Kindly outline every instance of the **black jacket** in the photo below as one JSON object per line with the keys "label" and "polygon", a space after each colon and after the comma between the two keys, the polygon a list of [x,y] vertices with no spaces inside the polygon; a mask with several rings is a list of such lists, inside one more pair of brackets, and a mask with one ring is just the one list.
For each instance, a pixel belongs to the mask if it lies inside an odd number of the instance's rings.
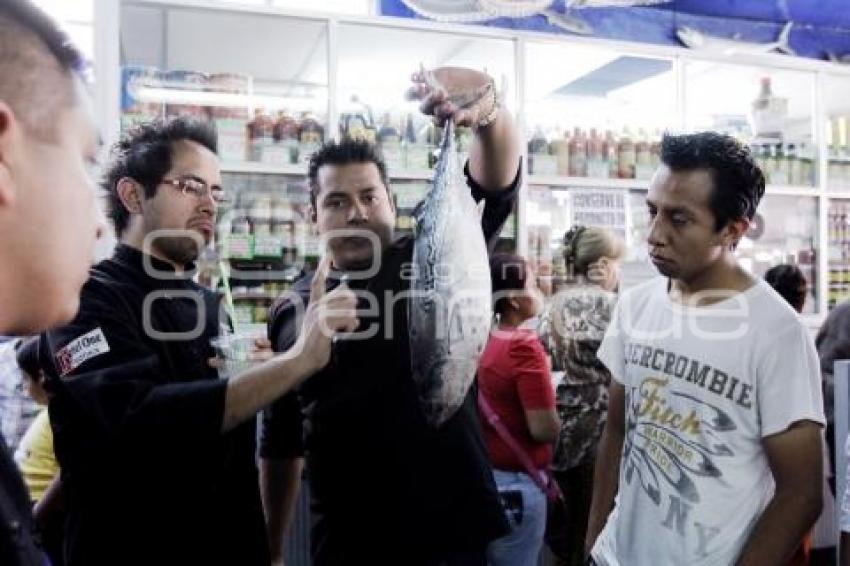
{"label": "black jacket", "polygon": [[[386,301],[387,291],[397,297],[411,286],[402,266],[412,260],[413,238],[401,237],[383,251],[379,272],[367,281],[350,280],[350,288],[370,291],[377,299],[375,316],[360,315],[360,331],[371,326],[378,330],[371,340],[336,343],[330,365],[304,383],[297,393],[305,417],[307,466],[312,498],[311,507],[313,526],[311,538],[314,565],[347,564],[415,564],[485,547],[487,542],[505,533],[506,525],[480,430],[474,393],[470,393],[457,413],[439,429],[432,429],[424,420],[411,374],[406,300]],[[292,430],[299,422],[298,404],[285,396],[264,413],[260,455],[267,458],[283,458],[297,452],[299,440]],[[269,322],[269,335],[277,352],[289,349],[297,337],[297,303],[306,304],[309,298],[311,275],[296,282],[295,295],[274,305]],[[487,199],[481,226],[487,241],[494,246],[504,223],[513,208],[520,182],[519,172],[512,186],[501,192],[486,192],[466,174],[474,199]],[[358,308],[364,311],[370,306],[361,302]],[[392,335],[385,333],[392,322]],[[329,280],[329,289],[339,283]]]}
{"label": "black jacket", "polygon": [[[113,257],[95,266],[83,290],[79,314],[70,324],[47,335],[53,366],[48,382],[53,394],[49,407],[68,508],[65,549],[68,566],[89,566],[99,564],[211,564],[268,565],[269,561],[255,462],[255,424],[253,420],[226,434],[221,433],[226,385],[206,363],[213,354],[209,342],[219,331],[218,296],[186,279],[176,279],[168,265],[122,244]],[[144,268],[146,259],[159,274],[155,276]]]}
{"label": "black jacket", "polygon": [[29,494],[8,451],[5,441],[0,436],[0,563],[4,566],[44,566],[45,559],[36,542]]}

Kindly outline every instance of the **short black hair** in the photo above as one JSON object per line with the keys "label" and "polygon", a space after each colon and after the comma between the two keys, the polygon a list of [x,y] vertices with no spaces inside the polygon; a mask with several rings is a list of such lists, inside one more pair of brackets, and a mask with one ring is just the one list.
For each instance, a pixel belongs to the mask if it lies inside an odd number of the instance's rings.
{"label": "short black hair", "polygon": [[748,148],[730,136],[713,132],[702,132],[694,134],[674,135],[664,134],[661,145],[661,161],[674,172],[705,169],[711,174],[714,187],[709,203],[715,218],[715,230],[719,231],[731,221],[742,219],[752,220],[758,205],[765,192],[765,177]]}
{"label": "short black hair", "polygon": [[16,346],[16,361],[19,368],[38,382],[39,377],[39,373],[42,367],[39,360],[39,335],[23,338]]}
{"label": "short black hair", "polygon": [[496,314],[504,314],[507,307],[507,301],[504,295],[508,291],[521,291],[526,287],[528,272],[528,263],[523,257],[508,253],[495,253],[489,259],[493,299],[493,309]]}
{"label": "short black hair", "polygon": [[376,145],[359,138],[345,137],[338,142],[331,140],[322,145],[322,147],[311,156],[308,168],[308,180],[311,204],[315,210],[317,203],[317,199],[320,189],[318,178],[318,170],[325,165],[345,165],[351,163],[373,163],[377,167],[381,180],[390,196],[391,194],[386,165],[379,153]]}
{"label": "short black hair", "polygon": [[160,120],[139,124],[131,129],[126,136],[113,147],[110,163],[105,170],[101,185],[107,195],[109,216],[119,237],[126,228],[129,220],[129,212],[122,202],[117,190],[117,185],[122,178],[131,178],[144,187],[146,199],[155,196],[158,185],[171,168],[176,143],[183,141],[191,141],[199,144],[217,154],[217,134],[214,126],[206,121],[185,117],[178,117],[167,120]]}
{"label": "short black hair", "polygon": [[786,264],[780,264],[769,269],[764,276],[765,281],[797,311],[802,311],[806,296],[806,289],[807,281],[803,273],[796,265]]}
{"label": "short black hair", "polygon": [[7,103],[25,128],[43,138],[51,139],[55,137],[55,118],[57,107],[74,101],[76,96],[71,77],[85,78],[86,61],[67,36],[45,13],[27,0],[1,0],[0,5],[0,78],[0,99]]}

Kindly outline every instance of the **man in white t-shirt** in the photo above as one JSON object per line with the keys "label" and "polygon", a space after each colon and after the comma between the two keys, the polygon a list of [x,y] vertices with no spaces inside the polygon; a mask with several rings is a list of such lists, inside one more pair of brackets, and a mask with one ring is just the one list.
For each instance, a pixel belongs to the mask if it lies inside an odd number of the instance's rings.
{"label": "man in white t-shirt", "polygon": [[651,221],[647,238],[651,260],[663,276],[627,292],[619,302],[597,356],[612,372],[608,420],[599,447],[593,500],[586,541],[592,564],[629,566],[784,565],[820,513],[822,502],[821,428],[824,421],[818,358],[812,339],[796,313],[768,285],[743,270],[733,252],[749,226],[764,191],[765,179],[748,150],[730,137],[712,133],[665,137],[662,143],[662,164],[651,181],[646,201]]}

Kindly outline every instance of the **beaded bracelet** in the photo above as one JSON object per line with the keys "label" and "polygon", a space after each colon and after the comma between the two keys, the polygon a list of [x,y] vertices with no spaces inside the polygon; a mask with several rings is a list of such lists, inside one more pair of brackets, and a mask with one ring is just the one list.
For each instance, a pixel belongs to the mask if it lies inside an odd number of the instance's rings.
{"label": "beaded bracelet", "polygon": [[491,76],[489,86],[489,93],[492,98],[491,108],[487,114],[473,125],[473,130],[477,131],[482,128],[487,127],[495,121],[501,108],[501,100],[498,91],[495,86],[495,82]]}

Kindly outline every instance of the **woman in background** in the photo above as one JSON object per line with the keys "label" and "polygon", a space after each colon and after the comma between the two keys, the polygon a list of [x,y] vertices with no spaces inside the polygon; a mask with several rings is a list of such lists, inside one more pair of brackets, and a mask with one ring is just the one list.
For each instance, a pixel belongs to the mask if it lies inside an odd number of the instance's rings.
{"label": "woman in background", "polygon": [[[482,428],[497,485],[511,528],[510,534],[491,542],[486,554],[490,566],[535,566],[541,549],[546,522],[546,496],[530,475],[522,460],[529,460],[537,476],[550,465],[552,456],[552,444],[558,435],[559,427],[547,357],[535,332],[528,328],[528,322],[541,312],[542,298],[536,286],[534,274],[523,258],[508,254],[496,254],[490,260],[494,310],[497,321],[480,361],[478,375],[479,395],[490,407],[513,441],[509,444],[490,423],[490,416],[482,409]],[[518,454],[510,445],[515,443],[525,458]]]}
{"label": "woman in background", "polygon": [[565,234],[563,254],[568,280],[572,283],[558,292],[551,301],[541,329],[541,337],[552,358],[553,371],[563,374],[557,385],[557,407],[562,426],[556,443],[552,468],[554,476],[564,495],[564,509],[551,509],[546,534],[547,543],[559,566],[583,565],[585,533],[592,495],[596,447],[606,419],[610,373],[598,359],[596,353],[610,321],[619,282],[619,266],[624,250],[623,242],[610,231],[597,227],[575,226]]}
{"label": "woman in background", "polygon": [[61,489],[60,470],[53,446],[53,435],[47,409],[48,395],[44,388],[44,376],[39,349],[39,336],[25,338],[19,345],[16,354],[16,360],[21,370],[28,395],[43,408],[27,430],[14,454],[14,459],[17,464],[29,492],[33,508],[33,514],[41,532],[43,546],[54,566],[62,566],[62,536],[64,517]]}

